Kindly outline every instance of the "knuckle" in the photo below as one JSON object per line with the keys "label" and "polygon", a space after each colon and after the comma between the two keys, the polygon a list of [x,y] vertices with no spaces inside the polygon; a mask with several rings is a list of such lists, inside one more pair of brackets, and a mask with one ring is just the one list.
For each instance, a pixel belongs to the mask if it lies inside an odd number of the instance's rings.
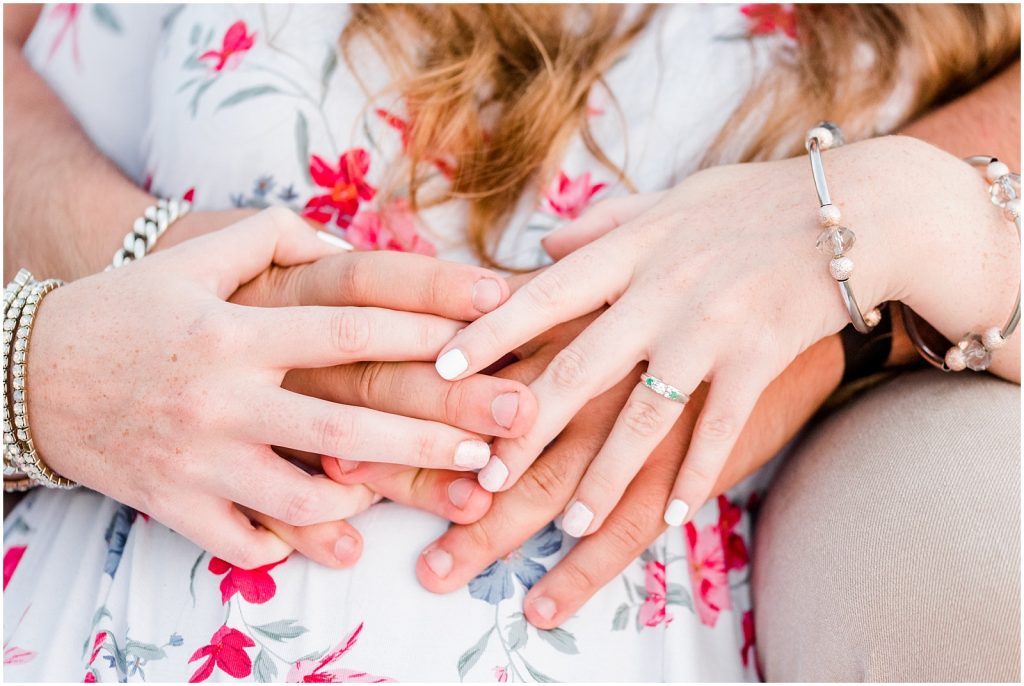
{"label": "knuckle", "polygon": [[234,340],[236,340],[237,326],[222,312],[212,309],[208,309],[196,317],[187,328],[186,333],[190,342],[190,347],[197,348],[200,354],[212,356],[228,352]]}
{"label": "knuckle", "polygon": [[565,299],[568,290],[566,281],[557,268],[553,267],[540,273],[524,287],[525,295],[539,308],[543,310],[551,310],[558,309]]}
{"label": "knuckle", "polygon": [[339,411],[327,416],[315,418],[312,428],[313,435],[318,439],[319,443],[325,453],[331,456],[344,457],[344,453],[350,450],[356,444],[355,423],[352,417],[346,412]]}
{"label": "knuckle", "polygon": [[683,471],[680,481],[690,493],[700,496],[701,501],[706,498],[707,494],[712,488],[717,480],[719,469],[711,464],[700,462],[695,462],[691,464],[684,464]]}
{"label": "knuckle", "polygon": [[564,577],[566,587],[571,588],[578,592],[583,589],[596,589],[603,586],[603,580],[587,565],[581,564],[570,555],[563,560],[556,568]]}
{"label": "knuckle", "polygon": [[544,503],[550,503],[561,502],[570,491],[569,475],[566,470],[555,466],[552,461],[540,459],[534,462],[521,478],[517,487],[525,497],[532,501]]}
{"label": "knuckle", "polygon": [[317,493],[310,488],[287,495],[282,512],[282,521],[293,526],[306,526],[317,522],[321,509],[320,499]]}
{"label": "knuckle", "polygon": [[262,210],[261,215],[266,221],[273,225],[275,229],[282,232],[296,229],[297,223],[301,221],[296,213],[282,206],[272,206]]}
{"label": "knuckle", "polygon": [[352,308],[343,308],[336,311],[333,315],[330,324],[334,342],[337,350],[343,353],[355,355],[364,352],[369,344],[370,334],[370,324],[366,317]]}
{"label": "knuckle", "polygon": [[734,437],[738,428],[736,422],[732,417],[722,414],[713,414],[713,415],[701,417],[696,431],[699,436],[708,440],[719,441],[725,441]]}
{"label": "knuckle", "polygon": [[554,385],[563,390],[571,390],[577,388],[587,376],[586,361],[583,354],[573,345],[569,345],[557,354],[552,360],[550,367],[550,378]]}
{"label": "knuckle", "polygon": [[253,569],[264,563],[262,558],[266,556],[254,546],[243,541],[233,541],[229,543],[225,543],[223,553],[224,559],[228,561],[233,565],[242,569]]}
{"label": "knuckle", "polygon": [[440,419],[445,423],[455,426],[459,424],[463,416],[463,403],[466,397],[465,384],[461,381],[447,383],[442,402],[442,409],[443,415]]}
{"label": "knuckle", "polygon": [[623,410],[622,420],[624,425],[635,435],[639,437],[649,437],[655,435],[663,426],[665,422],[665,410],[656,403],[646,399],[636,398],[631,398]]}
{"label": "knuckle", "polygon": [[438,442],[436,434],[430,430],[424,430],[415,440],[415,452],[416,464],[420,466],[432,466],[437,462],[436,455],[438,448]]}
{"label": "knuckle", "polygon": [[646,547],[657,534],[657,528],[651,526],[651,522],[658,522],[660,517],[645,512],[638,518],[624,516],[611,518],[607,520],[601,530],[611,541],[616,551],[622,554],[624,558]]}
{"label": "knuckle", "polygon": [[365,407],[375,407],[375,398],[382,397],[390,397],[391,375],[385,372],[389,365],[382,362],[368,362],[361,365],[359,369],[356,384],[360,404]]}
{"label": "knuckle", "polygon": [[376,272],[366,259],[355,258],[346,260],[344,268],[340,269],[338,275],[338,291],[348,302],[362,302],[364,295],[371,292],[373,287],[373,276]]}
{"label": "knuckle", "polygon": [[426,305],[431,311],[443,311],[445,303],[452,301],[452,292],[447,283],[443,269],[441,264],[436,264],[431,267],[428,286],[426,292],[428,299]]}
{"label": "knuckle", "polygon": [[581,491],[585,490],[584,499],[596,503],[606,503],[608,509],[621,498],[624,489],[624,485],[614,482],[604,470],[595,468],[588,471],[581,486]]}

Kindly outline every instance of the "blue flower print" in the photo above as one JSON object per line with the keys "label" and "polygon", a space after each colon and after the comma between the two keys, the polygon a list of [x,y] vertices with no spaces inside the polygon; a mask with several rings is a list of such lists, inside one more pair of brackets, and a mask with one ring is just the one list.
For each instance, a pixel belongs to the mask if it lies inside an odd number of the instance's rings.
{"label": "blue flower print", "polygon": [[495,605],[512,596],[514,592],[513,574],[528,591],[547,571],[547,568],[534,558],[545,558],[559,551],[561,547],[563,538],[562,532],[553,523],[549,524],[525,542],[521,547],[505,557],[494,562],[469,583],[469,593],[473,597]]}
{"label": "blue flower print", "polygon": [[131,527],[137,516],[137,511],[127,505],[121,505],[115,512],[108,526],[104,536],[107,546],[107,554],[104,567],[104,572],[113,577],[118,569]]}

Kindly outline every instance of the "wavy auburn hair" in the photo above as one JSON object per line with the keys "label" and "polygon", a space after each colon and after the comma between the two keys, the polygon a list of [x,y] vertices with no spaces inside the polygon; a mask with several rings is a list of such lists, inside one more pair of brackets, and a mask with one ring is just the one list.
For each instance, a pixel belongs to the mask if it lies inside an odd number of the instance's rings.
{"label": "wavy auburn hair", "polygon": [[[340,40],[345,59],[358,76],[349,48],[357,38],[367,38],[384,58],[394,78],[390,90],[403,98],[410,116],[407,144],[409,199],[414,210],[458,197],[469,202],[468,235],[472,250],[489,266],[498,266],[491,256],[495,233],[529,187],[542,188],[551,182],[569,140],[578,132],[593,156],[632,189],[622,169],[602,152],[590,134],[587,115],[588,94],[649,24],[657,21],[657,7],[610,5],[481,4],[421,5],[356,5]],[[902,120],[890,122],[892,128],[976,86],[1020,56],[1020,5],[850,5],[794,5],[797,40],[773,53],[770,63],[707,151],[701,166],[785,157],[801,151],[803,133],[821,117],[841,122],[850,140],[873,136],[878,114],[898,86],[906,89]],[[425,171],[441,152],[451,163],[451,186],[429,197],[423,191],[429,176]],[[731,135],[740,130],[756,132],[751,136]]]}

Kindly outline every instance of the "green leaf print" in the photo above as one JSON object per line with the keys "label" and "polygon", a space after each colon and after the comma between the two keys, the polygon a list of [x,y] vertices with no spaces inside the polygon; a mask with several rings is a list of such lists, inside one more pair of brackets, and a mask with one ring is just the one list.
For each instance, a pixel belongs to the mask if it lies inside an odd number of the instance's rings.
{"label": "green leaf print", "polygon": [[109,5],[100,3],[92,5],[93,16],[98,22],[115,33],[122,33],[122,28]]}
{"label": "green leaf print", "polygon": [[217,108],[219,110],[239,104],[253,98],[269,94],[280,93],[280,89],[272,85],[266,84],[240,90],[222,101]]}
{"label": "green leaf print", "polygon": [[621,631],[625,629],[628,623],[630,606],[626,603],[622,603],[617,609],[613,618],[612,627],[612,631]]}
{"label": "green leaf print", "polygon": [[296,149],[299,162],[299,167],[309,184],[313,184],[309,169],[310,162],[309,135],[308,121],[302,111],[298,111],[295,128]]}
{"label": "green leaf print", "polygon": [[257,655],[253,664],[253,676],[256,681],[266,683],[275,681],[277,676],[277,670],[276,666],[265,650],[261,649]]}
{"label": "green leaf print", "polygon": [[528,638],[527,629],[527,623],[525,618],[521,618],[510,625],[508,631],[508,648],[512,651],[516,651],[523,647],[527,642]]}
{"label": "green leaf print", "polygon": [[536,669],[523,658],[523,664],[530,675],[536,682],[547,683],[556,683],[556,680],[548,676]]}
{"label": "green leaf print", "polygon": [[557,650],[566,654],[578,654],[579,650],[577,646],[575,637],[572,633],[560,628],[556,628],[551,630],[538,630],[538,635]]}
{"label": "green leaf print", "polygon": [[459,659],[457,665],[460,681],[463,680],[467,672],[478,662],[486,647],[490,636],[494,630],[492,626],[478,641],[475,645],[465,652]]}
{"label": "green leaf print", "polygon": [[128,639],[124,652],[146,660],[156,660],[166,657],[165,651],[160,647],[153,644],[143,643]]}
{"label": "green leaf print", "polygon": [[261,625],[252,626],[251,628],[265,636],[273,640],[280,642],[300,636],[307,632],[308,628],[294,623],[298,620],[290,619],[285,619]]}

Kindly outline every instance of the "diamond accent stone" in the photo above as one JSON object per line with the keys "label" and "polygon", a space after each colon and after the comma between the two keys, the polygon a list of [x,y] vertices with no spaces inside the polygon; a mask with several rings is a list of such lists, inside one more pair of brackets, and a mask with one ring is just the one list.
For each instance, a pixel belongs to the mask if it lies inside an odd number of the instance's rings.
{"label": "diamond accent stone", "polygon": [[990,197],[993,203],[1001,208],[1005,208],[1007,203],[1011,200],[1021,197],[1021,178],[1019,174],[1011,173],[1000,177],[993,182],[989,189]]}

